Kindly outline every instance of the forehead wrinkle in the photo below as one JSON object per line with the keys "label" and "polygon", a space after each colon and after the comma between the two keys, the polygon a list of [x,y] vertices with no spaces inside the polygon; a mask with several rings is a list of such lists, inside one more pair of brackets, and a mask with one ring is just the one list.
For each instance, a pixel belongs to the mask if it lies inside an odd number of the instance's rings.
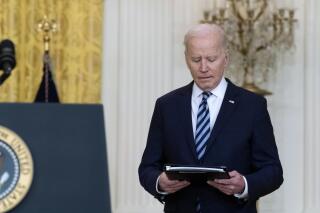
{"label": "forehead wrinkle", "polygon": [[220,47],[216,48],[215,47],[214,45],[210,46],[207,45],[206,47],[205,43],[203,46],[205,47],[200,47],[196,45],[192,44],[192,42],[190,42],[188,46],[188,55],[190,55],[192,57],[218,57],[218,56],[223,54],[224,53],[224,49]]}

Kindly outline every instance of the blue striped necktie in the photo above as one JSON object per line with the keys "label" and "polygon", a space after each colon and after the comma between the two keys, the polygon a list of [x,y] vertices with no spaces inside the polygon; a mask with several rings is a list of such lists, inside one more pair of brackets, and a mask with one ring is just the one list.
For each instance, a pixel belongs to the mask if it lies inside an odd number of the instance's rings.
{"label": "blue striped necktie", "polygon": [[203,97],[201,103],[200,103],[198,112],[197,117],[196,132],[195,137],[196,151],[198,159],[202,158],[204,154],[206,149],[206,145],[210,135],[210,119],[209,108],[207,102],[207,100],[212,93],[208,92],[203,92],[202,95]]}
{"label": "blue striped necktie", "polygon": [[[197,117],[196,132],[195,137],[195,141],[197,156],[199,160],[202,158],[206,150],[206,145],[210,135],[210,117],[209,108],[207,102],[207,100],[212,93],[210,92],[203,92],[202,95],[203,97],[201,102],[199,106]],[[196,203],[196,213],[201,213],[201,206],[200,201],[198,196]]]}

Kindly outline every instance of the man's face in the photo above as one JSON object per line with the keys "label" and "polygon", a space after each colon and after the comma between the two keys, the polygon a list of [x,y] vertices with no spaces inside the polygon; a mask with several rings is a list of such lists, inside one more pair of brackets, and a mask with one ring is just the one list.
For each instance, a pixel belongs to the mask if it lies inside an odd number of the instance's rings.
{"label": "man's face", "polygon": [[195,82],[201,89],[205,91],[209,91],[215,88],[220,82],[224,74],[224,70],[228,63],[228,57],[225,50],[219,37],[212,35],[206,35],[208,36],[196,37],[191,37],[186,45],[186,50],[185,54],[186,62],[193,78]]}

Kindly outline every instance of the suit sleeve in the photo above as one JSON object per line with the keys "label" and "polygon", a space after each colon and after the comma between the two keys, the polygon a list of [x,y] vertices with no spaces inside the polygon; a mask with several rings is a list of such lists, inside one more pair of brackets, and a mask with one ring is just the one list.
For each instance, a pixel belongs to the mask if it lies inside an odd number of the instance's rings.
{"label": "suit sleeve", "polygon": [[253,199],[255,200],[262,196],[270,193],[280,187],[283,181],[283,173],[274,136],[273,129],[270,118],[267,108],[266,100],[264,99],[260,102],[258,109],[254,118],[253,127],[253,132],[251,142],[251,153],[252,165],[253,173],[246,175],[249,191],[249,199]]}
{"label": "suit sleeve", "polygon": [[157,100],[151,121],[146,145],[139,168],[139,179],[141,184],[148,192],[156,197],[156,198],[161,199],[162,195],[158,194],[156,190],[156,182],[159,175],[161,174],[163,166],[163,139],[162,122],[162,118],[160,106],[160,102],[161,101]]}

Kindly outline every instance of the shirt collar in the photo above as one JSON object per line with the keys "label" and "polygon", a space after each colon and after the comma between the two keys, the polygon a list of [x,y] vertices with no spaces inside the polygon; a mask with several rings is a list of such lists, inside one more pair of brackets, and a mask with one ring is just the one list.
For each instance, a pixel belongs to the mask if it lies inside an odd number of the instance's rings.
{"label": "shirt collar", "polygon": [[[210,91],[214,96],[222,98],[224,97],[226,91],[227,85],[228,84],[224,77],[223,77],[217,87],[215,88]],[[193,84],[192,96],[195,98],[199,97],[204,91],[200,89],[196,83]]]}

